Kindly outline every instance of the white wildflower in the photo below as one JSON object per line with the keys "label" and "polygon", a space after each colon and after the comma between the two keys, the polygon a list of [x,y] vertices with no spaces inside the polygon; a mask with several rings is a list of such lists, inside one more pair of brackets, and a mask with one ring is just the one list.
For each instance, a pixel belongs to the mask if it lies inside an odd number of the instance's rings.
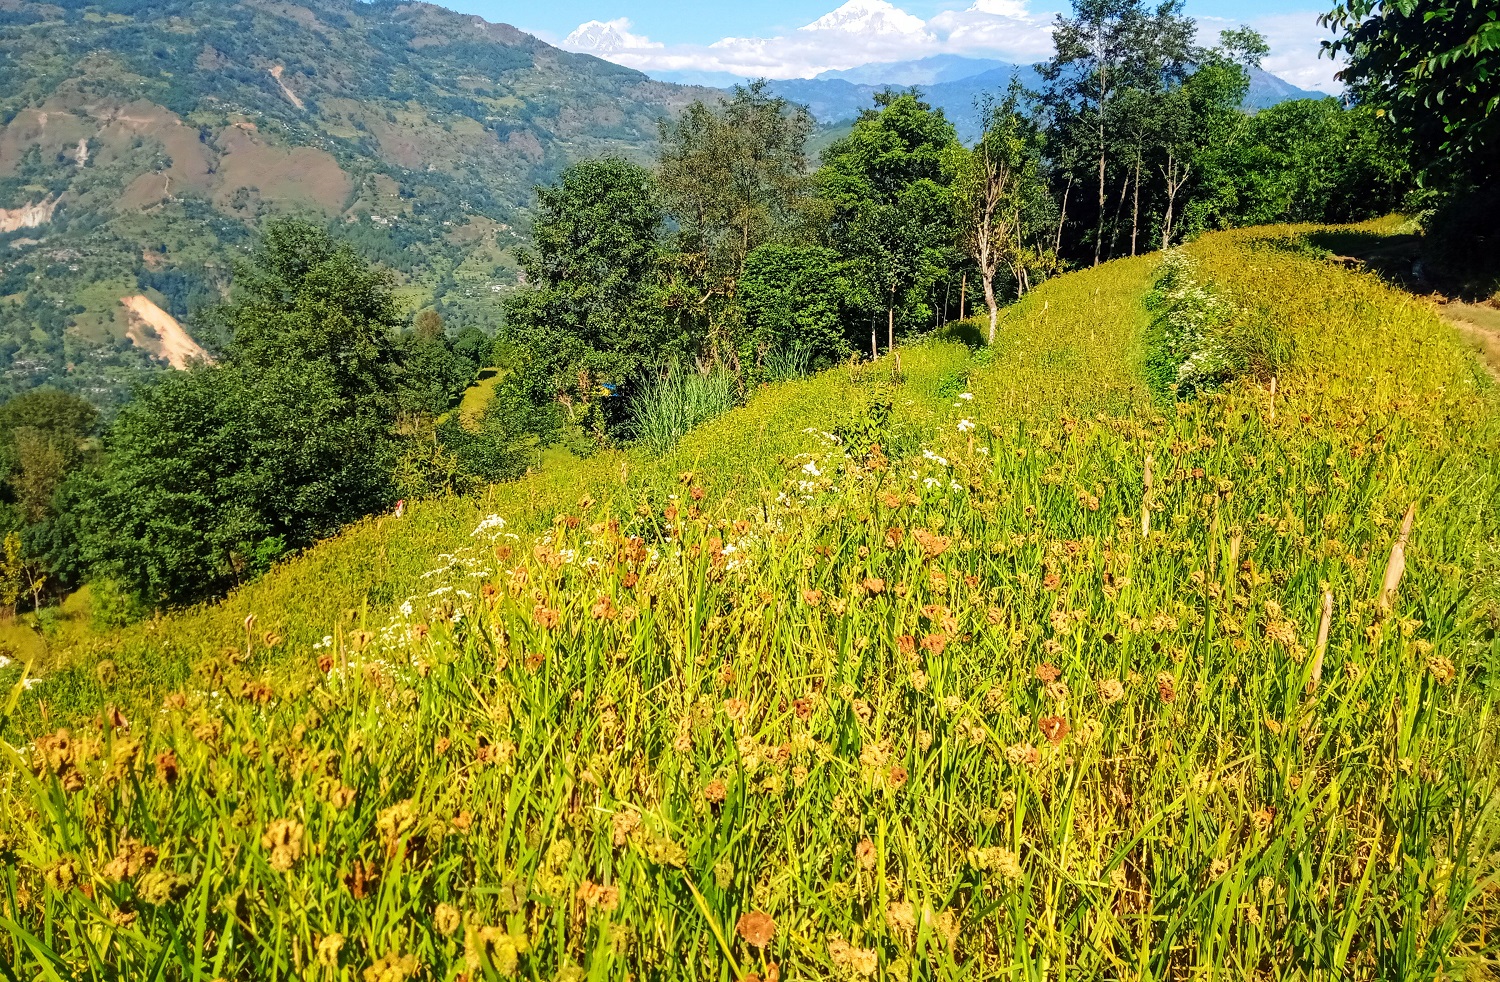
{"label": "white wildflower", "polygon": [[820,476],[822,472],[819,469],[815,461],[810,461],[801,469],[805,472],[815,477]]}
{"label": "white wildflower", "polygon": [[482,520],[481,522],[471,534],[471,538],[493,530],[497,531],[505,529],[506,523],[500,515],[491,515]]}
{"label": "white wildflower", "polygon": [[965,418],[959,421],[957,425],[959,432],[969,432],[975,430],[975,424],[971,419]]}
{"label": "white wildflower", "polygon": [[959,394],[958,398],[962,400],[968,401],[972,401],[974,398],[973,394],[968,392],[963,393]]}

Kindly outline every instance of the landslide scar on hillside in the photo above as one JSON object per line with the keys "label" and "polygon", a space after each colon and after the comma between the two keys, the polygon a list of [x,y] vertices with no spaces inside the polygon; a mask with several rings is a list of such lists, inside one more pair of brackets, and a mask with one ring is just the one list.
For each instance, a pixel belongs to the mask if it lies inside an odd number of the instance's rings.
{"label": "landslide scar on hillside", "polygon": [[196,365],[213,364],[213,359],[182,327],[178,321],[145,296],[135,295],[120,299],[126,309],[129,322],[126,335],[133,344],[154,355],[163,358],[175,369],[184,370]]}

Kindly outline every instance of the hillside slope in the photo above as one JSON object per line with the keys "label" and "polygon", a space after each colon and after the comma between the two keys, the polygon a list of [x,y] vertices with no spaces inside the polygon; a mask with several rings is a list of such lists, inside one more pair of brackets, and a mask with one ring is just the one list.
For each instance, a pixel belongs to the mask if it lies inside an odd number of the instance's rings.
{"label": "hillside slope", "polygon": [[[1125,260],[1050,281],[1007,314],[1001,342],[976,356],[943,344],[902,350],[906,381],[889,388],[891,361],[765,390],[655,463],[621,454],[497,490],[489,500],[426,505],[408,522],[372,521],[296,560],[219,606],[163,619],[77,654],[22,697],[22,733],[113,704],[102,723],[36,741],[28,768],[1,769],[0,845],[16,870],[0,900],[0,954],[25,972],[154,971],[262,978],[336,972],[373,977],[995,977],[1006,975],[1414,978],[1472,969],[1497,955],[1495,735],[1500,615],[1500,394],[1460,341],[1424,304],[1315,257],[1297,228],[1210,235],[1192,247],[1197,277],[1228,298],[1278,380],[1247,378],[1204,398],[1162,405],[1144,390],[1153,259]],[[1416,507],[1401,580],[1389,583],[1386,562],[1409,506]]]}
{"label": "hillside slope", "polygon": [[669,85],[593,57],[560,51],[512,28],[422,3],[321,0],[287,3],[270,0],[67,0],[60,4],[8,0],[0,5],[0,345],[0,394],[53,378],[103,400],[149,358],[128,341],[130,317],[119,298],[141,294],[179,320],[220,293],[232,261],[267,214],[298,213],[338,221],[360,249],[403,275],[415,300],[447,299],[450,318],[492,321],[494,292],[515,280],[511,253],[534,184],[549,181],[571,161],[610,152],[643,159],[656,139],[658,119],[708,91]]}

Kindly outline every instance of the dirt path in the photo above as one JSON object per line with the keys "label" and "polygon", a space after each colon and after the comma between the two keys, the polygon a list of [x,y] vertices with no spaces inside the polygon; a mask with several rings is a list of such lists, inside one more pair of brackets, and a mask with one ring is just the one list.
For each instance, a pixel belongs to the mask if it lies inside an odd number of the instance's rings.
{"label": "dirt path", "polygon": [[127,309],[129,321],[127,335],[132,343],[168,361],[174,369],[184,370],[198,364],[212,364],[213,359],[181,326],[178,321],[145,296],[137,295],[121,298],[121,302]]}
{"label": "dirt path", "polygon": [[1471,342],[1482,362],[1496,380],[1500,382],[1500,309],[1486,304],[1471,304],[1452,301],[1436,305],[1440,316],[1455,327],[1464,338]]}

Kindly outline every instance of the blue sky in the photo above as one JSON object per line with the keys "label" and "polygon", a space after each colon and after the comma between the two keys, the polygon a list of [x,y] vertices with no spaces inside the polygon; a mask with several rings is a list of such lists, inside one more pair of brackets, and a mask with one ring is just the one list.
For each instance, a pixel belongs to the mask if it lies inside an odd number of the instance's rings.
{"label": "blue sky", "polygon": [[[517,26],[556,44],[591,52],[643,70],[731,71],[738,74],[795,77],[869,62],[906,60],[943,52],[1030,62],[1044,54],[1051,15],[1066,6],[1066,0],[803,0],[767,0],[733,3],[674,0],[552,0],[522,4],[507,0],[442,0],[446,6]],[[1222,27],[1247,22],[1267,35],[1273,51],[1265,67],[1300,86],[1336,91],[1335,64],[1316,55],[1322,32],[1315,19],[1325,6],[1316,0],[1188,0],[1186,11],[1210,38]]]}

